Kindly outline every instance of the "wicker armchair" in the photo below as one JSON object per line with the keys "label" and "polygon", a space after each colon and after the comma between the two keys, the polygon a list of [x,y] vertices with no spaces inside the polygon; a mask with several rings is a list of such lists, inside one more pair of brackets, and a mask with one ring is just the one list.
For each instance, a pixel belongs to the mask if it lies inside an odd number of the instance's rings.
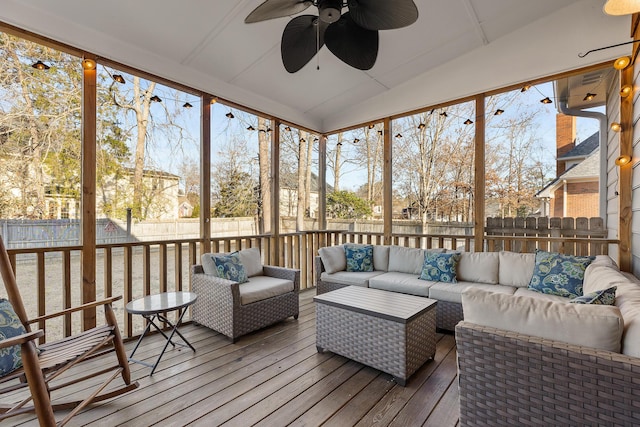
{"label": "wicker armchair", "polygon": [[298,295],[300,287],[300,270],[271,266],[263,266],[263,276],[274,278],[289,280],[293,282],[293,290],[289,292],[246,304],[242,304],[241,296],[243,285],[233,281],[205,274],[202,265],[193,265],[191,271],[192,291],[198,295],[198,299],[193,307],[192,320],[197,323],[210,328],[228,337],[234,342],[236,338],[267,326],[292,316],[297,320],[299,313],[299,304]]}

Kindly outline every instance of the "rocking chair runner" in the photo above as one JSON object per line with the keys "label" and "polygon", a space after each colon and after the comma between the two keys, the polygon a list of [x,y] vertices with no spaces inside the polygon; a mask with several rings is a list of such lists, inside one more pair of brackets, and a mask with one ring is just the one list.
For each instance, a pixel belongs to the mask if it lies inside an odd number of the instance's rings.
{"label": "rocking chair runner", "polygon": [[[60,409],[72,409],[57,425],[64,425],[75,415],[90,403],[108,399],[137,388],[139,383],[131,381],[128,362],[121,336],[111,304],[122,297],[110,298],[29,320],[24,307],[6,249],[0,235],[0,271],[9,300],[27,333],[0,341],[0,349],[17,345],[21,346],[22,367],[8,373],[0,378],[0,395],[29,386],[31,396],[9,407],[0,407],[0,421],[6,418],[27,412],[35,411],[41,426],[56,426],[54,411]],[[100,306],[104,306],[106,324],[58,341],[45,344],[36,349],[35,340],[45,334],[42,330],[31,332],[29,324],[78,311]],[[62,402],[51,401],[50,392],[99,376],[104,380],[98,387],[82,400]],[[115,351],[116,359],[115,364],[107,367],[96,368],[80,377],[74,376],[65,380],[63,374],[76,365],[92,358]],[[121,374],[124,385],[112,390],[102,393],[105,388]],[[29,400],[33,400],[33,404],[28,406]]]}

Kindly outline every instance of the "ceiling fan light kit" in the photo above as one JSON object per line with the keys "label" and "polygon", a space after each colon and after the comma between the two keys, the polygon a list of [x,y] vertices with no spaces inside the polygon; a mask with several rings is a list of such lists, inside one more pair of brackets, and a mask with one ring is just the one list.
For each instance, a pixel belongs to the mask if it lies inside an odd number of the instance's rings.
{"label": "ceiling fan light kit", "polygon": [[[244,23],[253,23],[297,14],[314,5],[318,10],[318,15],[301,15],[293,18],[284,29],[281,42],[281,53],[284,66],[288,72],[295,73],[304,67],[324,45],[337,57],[348,65],[361,70],[371,69],[376,62],[379,44],[378,31],[402,28],[415,23],[418,17],[418,10],[413,0],[315,0],[311,1],[291,0],[266,0],[247,16]],[[345,6],[349,10],[342,13]]]}

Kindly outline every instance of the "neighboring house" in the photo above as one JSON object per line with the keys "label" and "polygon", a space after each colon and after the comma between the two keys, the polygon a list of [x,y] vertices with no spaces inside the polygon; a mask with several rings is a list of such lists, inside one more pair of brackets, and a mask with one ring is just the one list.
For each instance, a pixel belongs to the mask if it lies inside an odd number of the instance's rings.
{"label": "neighboring house", "polygon": [[[297,213],[298,191],[298,175],[294,173],[283,173],[280,178],[280,215],[295,217]],[[306,214],[307,217],[316,218],[318,213],[319,205],[319,188],[318,177],[315,173],[311,173],[311,180],[309,200],[309,210]],[[327,184],[327,193],[333,191],[333,187]]]}
{"label": "neighboring house", "polygon": [[541,200],[539,216],[560,217],[599,217],[599,167],[600,163],[599,132],[595,133],[579,144],[575,145],[575,117],[558,115],[556,139],[557,147],[557,163],[556,178],[535,195]]}
{"label": "neighboring house", "polygon": [[193,214],[194,208],[194,207],[189,201],[186,196],[180,196],[179,198],[178,215],[179,218],[191,218]]}

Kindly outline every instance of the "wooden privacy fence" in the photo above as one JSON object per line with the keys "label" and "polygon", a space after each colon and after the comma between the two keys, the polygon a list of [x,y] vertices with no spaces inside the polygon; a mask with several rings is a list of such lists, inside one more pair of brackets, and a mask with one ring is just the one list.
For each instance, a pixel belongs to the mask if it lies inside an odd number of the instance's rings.
{"label": "wooden privacy fence", "polygon": [[589,218],[583,217],[574,218],[564,217],[528,217],[526,218],[487,218],[485,233],[486,250],[491,251],[507,250],[518,252],[533,252],[538,249],[575,255],[591,255],[608,254],[609,246],[612,241],[607,238],[607,231],[604,226],[603,219],[598,217]]}

